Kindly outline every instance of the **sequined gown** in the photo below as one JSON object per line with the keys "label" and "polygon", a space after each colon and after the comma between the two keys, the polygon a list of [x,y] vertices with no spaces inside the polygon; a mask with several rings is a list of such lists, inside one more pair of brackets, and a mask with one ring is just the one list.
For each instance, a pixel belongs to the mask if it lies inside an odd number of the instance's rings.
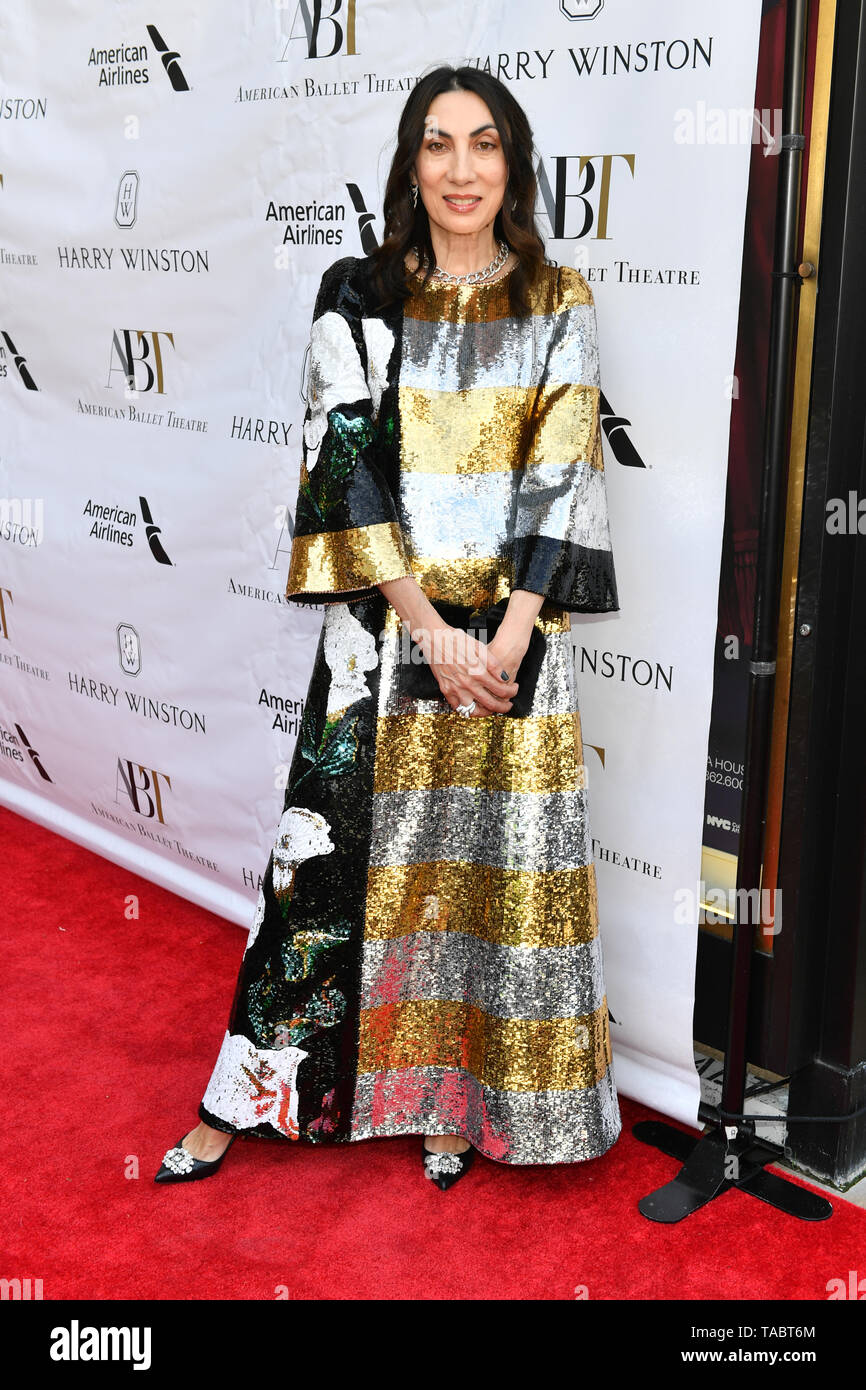
{"label": "sequined gown", "polygon": [[[510,314],[506,277],[479,287],[430,284],[404,304],[377,309],[366,259],[347,255],[325,270],[313,313],[302,462],[286,597],[324,606],[323,622],[275,842],[265,871],[222,1046],[198,1112],[215,1129],[323,1143],[412,1134],[459,1133],[491,1159],[513,1164],[573,1162],[601,1155],[622,1129],[614,1080],[569,613],[617,610],[599,422],[599,371],[594,300],[585,279],[573,268],[546,263],[527,318]],[[545,595],[537,621],[548,644],[529,717],[461,717],[444,700],[412,701],[399,684],[409,636],[377,584],[411,574],[430,598],[487,607],[518,587]]]}

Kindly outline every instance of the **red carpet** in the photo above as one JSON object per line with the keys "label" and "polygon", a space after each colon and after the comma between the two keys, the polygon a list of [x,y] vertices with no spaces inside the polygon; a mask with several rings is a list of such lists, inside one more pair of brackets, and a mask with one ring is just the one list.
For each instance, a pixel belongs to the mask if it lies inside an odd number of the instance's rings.
{"label": "red carpet", "polygon": [[[273,1299],[279,1285],[294,1299],[449,1299],[572,1300],[581,1285],[590,1299],[827,1299],[826,1283],[863,1267],[866,1213],[837,1196],[831,1220],[807,1225],[733,1190],[673,1228],[647,1222],[636,1209],[637,1199],[675,1175],[677,1162],[635,1141],[629,1127],[655,1113],[622,1097],[624,1134],[608,1154],[587,1164],[513,1169],[478,1156],[471,1174],[445,1194],[424,1178],[415,1137],[320,1149],[252,1139],[236,1141],[219,1175],[201,1184],[159,1187],[151,1180],[165,1149],[198,1123],[196,1112],[222,1037],[245,939],[243,930],[0,807],[0,834],[5,862],[3,903],[4,1005],[4,1122],[1,1133],[3,1276],[42,1278],[44,1299]],[[129,893],[140,900],[137,920],[123,915]],[[139,1178],[124,1176],[137,1158]]]}

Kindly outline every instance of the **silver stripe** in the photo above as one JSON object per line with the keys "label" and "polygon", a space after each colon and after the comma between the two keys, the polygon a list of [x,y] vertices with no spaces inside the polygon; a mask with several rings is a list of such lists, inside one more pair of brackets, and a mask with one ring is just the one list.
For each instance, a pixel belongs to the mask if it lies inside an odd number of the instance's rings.
{"label": "silver stripe", "polygon": [[594,1012],[604,1001],[603,960],[599,936],[588,942],[560,947],[510,946],[492,943],[471,934],[452,931],[418,931],[393,940],[364,942],[360,1008],[367,1009],[406,1000],[450,1000],[468,1003],[497,1018],[533,1019],[574,1018]]}
{"label": "silver stripe", "polygon": [[410,472],[402,472],[400,482],[401,519],[414,553],[426,558],[489,558],[496,545],[507,546],[507,530],[515,495],[524,470],[512,470],[471,474]]}
{"label": "silver stripe", "polygon": [[[493,473],[459,474],[404,472],[400,478],[401,520],[412,541],[413,552],[433,559],[482,558],[490,556],[491,540],[499,536],[517,497],[514,536],[541,535],[594,549],[611,550],[605,475],[588,461],[534,464],[527,468]],[[429,525],[434,515],[441,524]]]}
{"label": "silver stripe", "polygon": [[585,788],[553,793],[486,791],[482,788],[450,787],[403,792],[374,793],[370,864],[376,866],[427,863],[440,860],[482,864],[521,871],[546,871],[582,867],[592,862]]}
{"label": "silver stripe", "polygon": [[540,464],[522,470],[514,532],[516,536],[543,536],[594,549],[611,551],[611,544],[604,472],[593,468],[587,461],[561,464],[553,463]]}
{"label": "silver stripe", "polygon": [[460,1134],[482,1153],[497,1161],[514,1164],[539,1164],[577,1162],[600,1156],[618,1139],[622,1126],[612,1068],[609,1066],[594,1087],[568,1091],[504,1092],[482,1085],[467,1071],[437,1067],[415,1067],[389,1072],[358,1075],[351,1124],[351,1140],[417,1134]]}
{"label": "silver stripe", "polygon": [[[581,303],[555,314],[500,319],[484,323],[435,322],[408,318],[404,320],[400,385],[418,389],[449,392],[479,388],[536,387],[542,383],[599,385],[599,372],[594,305]],[[503,373],[503,342],[507,340],[507,365]],[[549,347],[551,359],[544,371]]]}
{"label": "silver stripe", "polygon": [[[544,352],[537,357],[537,344],[548,340],[553,328],[553,315],[535,316],[534,332],[532,319],[507,318],[483,323],[458,323],[405,318],[403,325],[403,346],[399,385],[423,390],[452,392],[476,388],[535,387],[541,380]],[[503,372],[503,340],[508,344],[506,368]]]}
{"label": "silver stripe", "polygon": [[600,386],[596,317],[594,304],[574,305],[561,313],[551,344],[545,384],[556,385],[569,383]]}

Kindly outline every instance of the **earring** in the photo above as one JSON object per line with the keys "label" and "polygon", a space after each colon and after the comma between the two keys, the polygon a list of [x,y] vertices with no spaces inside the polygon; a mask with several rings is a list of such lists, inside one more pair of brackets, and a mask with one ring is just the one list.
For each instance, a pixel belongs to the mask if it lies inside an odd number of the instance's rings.
{"label": "earring", "polygon": [[410,183],[411,194],[413,205],[413,210],[417,209],[418,191],[418,183]]}
{"label": "earring", "polygon": [[512,211],[514,211],[517,207],[517,200],[516,198],[512,200]]}

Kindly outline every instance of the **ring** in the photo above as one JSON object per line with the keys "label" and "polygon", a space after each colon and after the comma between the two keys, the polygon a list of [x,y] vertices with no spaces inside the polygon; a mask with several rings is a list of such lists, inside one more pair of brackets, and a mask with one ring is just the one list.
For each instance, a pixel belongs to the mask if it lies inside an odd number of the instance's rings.
{"label": "ring", "polygon": [[474,698],[469,705],[458,705],[456,708],[456,712],[462,715],[467,716],[471,715],[476,707],[476,701]]}

